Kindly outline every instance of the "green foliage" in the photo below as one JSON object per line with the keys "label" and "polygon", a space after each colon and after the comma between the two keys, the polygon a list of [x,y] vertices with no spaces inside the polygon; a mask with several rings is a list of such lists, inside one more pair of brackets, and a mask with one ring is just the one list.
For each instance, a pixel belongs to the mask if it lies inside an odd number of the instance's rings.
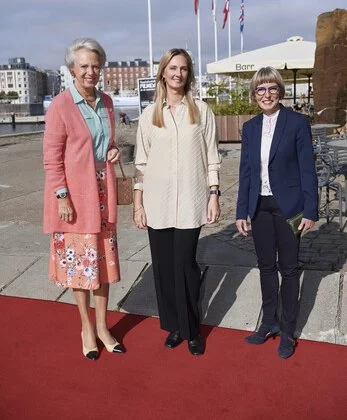
{"label": "green foliage", "polygon": [[1,91],[0,94],[0,100],[2,100],[7,99],[7,95],[6,95],[5,91]]}
{"label": "green foliage", "polygon": [[[236,82],[236,87],[230,90],[228,81],[226,79],[217,83],[210,83],[206,93],[215,99],[213,100],[207,100],[215,115],[255,115],[261,112],[257,104],[249,100],[249,84],[241,80],[234,81],[234,87]],[[220,102],[217,103],[217,95],[219,95]],[[226,98],[229,98],[229,102],[225,103]],[[224,102],[221,102],[222,97]]]}
{"label": "green foliage", "polygon": [[210,105],[215,115],[256,115],[260,113],[260,110],[257,104],[241,97],[237,97],[232,99],[232,103],[219,103],[221,104],[211,103]]}
{"label": "green foliage", "polygon": [[207,89],[207,95],[216,99],[218,95],[229,94],[229,88],[227,82],[223,80],[222,80],[218,82],[220,83],[210,82]]}
{"label": "green foliage", "polygon": [[18,99],[19,97],[18,93],[15,91],[9,91],[7,94],[7,98],[11,100],[14,99]]}

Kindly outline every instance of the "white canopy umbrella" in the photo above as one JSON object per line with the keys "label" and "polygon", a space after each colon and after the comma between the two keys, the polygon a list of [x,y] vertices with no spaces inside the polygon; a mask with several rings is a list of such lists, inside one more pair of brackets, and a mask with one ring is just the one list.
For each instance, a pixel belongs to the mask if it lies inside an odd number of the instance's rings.
{"label": "white canopy umbrella", "polygon": [[221,60],[207,64],[207,72],[211,74],[225,74],[245,72],[254,72],[262,67],[271,66],[279,70],[292,69],[294,73],[294,103],[296,99],[296,71],[306,69],[308,74],[310,71],[309,80],[314,66],[315,52],[316,45],[314,42],[304,41],[302,37],[296,36],[290,38],[285,42],[266,47],[240,54]]}

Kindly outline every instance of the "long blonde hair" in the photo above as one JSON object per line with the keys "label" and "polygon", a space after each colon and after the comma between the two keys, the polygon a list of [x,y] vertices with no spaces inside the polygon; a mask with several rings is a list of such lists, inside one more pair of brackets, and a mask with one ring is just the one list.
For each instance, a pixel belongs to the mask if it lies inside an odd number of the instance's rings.
{"label": "long blonde hair", "polygon": [[163,77],[164,70],[173,58],[178,55],[181,55],[185,57],[187,61],[188,71],[188,75],[184,90],[191,124],[197,124],[200,120],[200,112],[193,98],[191,90],[195,83],[195,79],[192,59],[185,49],[173,48],[166,52],[161,58],[156,78],[156,89],[154,97],[155,102],[155,106],[152,119],[152,124],[160,128],[165,127],[163,115],[163,103],[167,96],[166,82]]}

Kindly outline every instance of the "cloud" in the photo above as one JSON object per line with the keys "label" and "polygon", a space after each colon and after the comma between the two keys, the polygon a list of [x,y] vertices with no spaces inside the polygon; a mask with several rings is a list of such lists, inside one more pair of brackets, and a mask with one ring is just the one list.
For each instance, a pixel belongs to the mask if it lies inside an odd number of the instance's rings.
{"label": "cloud", "polygon": [[[84,36],[94,37],[103,45],[110,61],[138,58],[148,59],[148,35],[147,0],[100,0],[96,1],[84,0],[11,0],[2,11],[2,24],[0,28],[0,64],[6,64],[9,57],[22,56],[33,65],[43,68],[57,68],[62,64],[65,50],[73,39]],[[315,41],[315,28],[318,15],[323,12],[346,7],[345,0],[305,0],[245,0],[244,51],[282,42],[292,35],[301,35],[307,40]],[[189,47],[197,62],[197,35],[196,18],[193,8],[193,0],[151,0],[152,14],[152,34],[154,59],[158,60],[164,51],[173,47]],[[207,62],[214,61],[214,33],[210,1],[200,0],[201,36],[203,71]],[[224,0],[217,0],[218,44],[218,59],[226,58],[228,54],[228,30],[221,30]],[[239,1],[231,0],[231,31],[232,55],[240,52],[239,15]]]}

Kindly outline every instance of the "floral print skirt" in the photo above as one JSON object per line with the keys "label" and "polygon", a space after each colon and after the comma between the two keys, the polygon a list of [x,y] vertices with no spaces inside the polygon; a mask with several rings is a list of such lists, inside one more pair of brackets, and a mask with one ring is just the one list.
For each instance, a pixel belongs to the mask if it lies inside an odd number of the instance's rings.
{"label": "floral print skirt", "polygon": [[50,244],[49,277],[56,285],[64,287],[92,290],[98,289],[101,284],[118,282],[120,279],[120,274],[116,231],[115,224],[108,223],[107,188],[106,169],[97,169],[96,174],[99,192],[101,219],[101,232],[92,234],[84,233],[78,233],[56,232],[51,235]]}

